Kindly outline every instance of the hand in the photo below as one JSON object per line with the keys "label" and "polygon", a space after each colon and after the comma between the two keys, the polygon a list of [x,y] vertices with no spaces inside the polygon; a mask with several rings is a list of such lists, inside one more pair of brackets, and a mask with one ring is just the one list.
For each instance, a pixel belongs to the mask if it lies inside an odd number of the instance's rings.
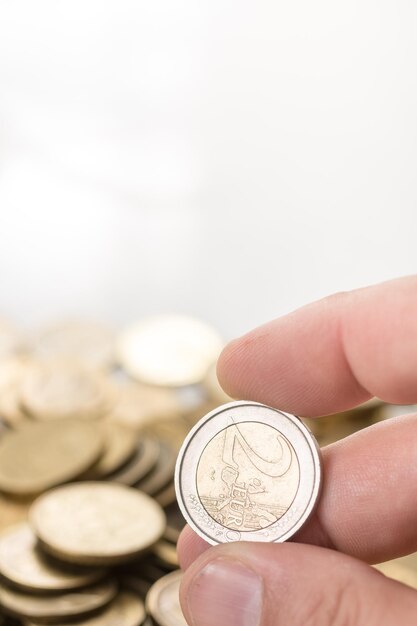
{"label": "hand", "polygon": [[[295,538],[296,543],[274,544],[238,543],[210,547],[187,527],[183,532],[179,544],[179,556],[185,572],[181,593],[182,608],[189,623],[196,626],[404,626],[417,624],[417,592],[384,576],[366,564],[388,560],[417,550],[417,415],[408,415],[377,424],[324,449],[324,487],[315,515]],[[226,391],[234,397],[259,401],[289,412],[305,416],[316,416],[345,410],[375,396],[389,403],[408,404],[417,403],[417,277],[410,277],[324,299],[265,325],[230,343],[223,352],[218,365],[219,378]]]}

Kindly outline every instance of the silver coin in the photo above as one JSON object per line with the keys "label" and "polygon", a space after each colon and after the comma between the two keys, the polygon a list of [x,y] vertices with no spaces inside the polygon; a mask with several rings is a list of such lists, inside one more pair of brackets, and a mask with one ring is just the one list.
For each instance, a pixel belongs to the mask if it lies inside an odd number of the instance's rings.
{"label": "silver coin", "polygon": [[146,606],[147,612],[153,619],[154,623],[163,626],[186,626],[186,622],[180,605],[179,596],[179,589],[183,573],[179,570],[175,570],[159,579],[153,584],[148,593],[146,599]]}
{"label": "silver coin", "polygon": [[202,538],[213,545],[233,541],[283,542],[295,534],[307,520],[315,508],[321,488],[322,473],[320,452],[316,441],[311,433],[298,417],[258,403],[241,401],[225,404],[209,413],[196,424],[187,437],[180,451],[176,464],[175,483],[178,502],[185,519]]}

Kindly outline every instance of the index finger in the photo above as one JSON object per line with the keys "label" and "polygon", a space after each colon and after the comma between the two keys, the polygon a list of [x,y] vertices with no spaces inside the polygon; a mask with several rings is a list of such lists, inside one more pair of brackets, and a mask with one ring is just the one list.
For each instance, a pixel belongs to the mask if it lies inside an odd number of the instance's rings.
{"label": "index finger", "polygon": [[417,276],[412,276],[349,292],[343,292],[316,302],[266,324],[231,342],[223,351],[218,362],[218,377],[226,392],[235,398],[256,400],[305,417],[323,415],[345,410],[376,396],[387,402],[397,404],[417,403]]}

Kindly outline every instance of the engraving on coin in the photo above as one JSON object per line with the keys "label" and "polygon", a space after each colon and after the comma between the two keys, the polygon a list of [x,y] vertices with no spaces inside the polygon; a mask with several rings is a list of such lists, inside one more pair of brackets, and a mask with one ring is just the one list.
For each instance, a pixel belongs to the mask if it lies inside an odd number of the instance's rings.
{"label": "engraving on coin", "polygon": [[270,542],[285,541],[298,531],[311,514],[317,501],[321,484],[321,463],[318,447],[310,431],[297,417],[254,402],[234,402],[219,407],[200,420],[186,438],[177,460],[175,482],[178,502],[185,518],[195,531],[211,544],[243,540]]}
{"label": "engraving on coin", "polygon": [[275,429],[264,424],[248,422],[240,425],[232,424],[214,437],[207,445],[200,458],[197,471],[197,491],[201,502],[206,511],[213,519],[229,529],[243,532],[258,530],[268,527],[279,519],[288,510],[297,492],[299,480],[299,469],[297,457],[290,443]]}

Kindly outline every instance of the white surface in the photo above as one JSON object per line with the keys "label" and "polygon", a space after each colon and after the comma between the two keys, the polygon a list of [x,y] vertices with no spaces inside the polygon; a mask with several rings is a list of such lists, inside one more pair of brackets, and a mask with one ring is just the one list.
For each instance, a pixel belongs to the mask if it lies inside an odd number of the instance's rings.
{"label": "white surface", "polygon": [[151,2],[76,0],[70,3],[59,0],[2,0],[0,12],[0,312],[30,326],[65,313],[78,313],[122,324],[144,314],[169,311],[194,313],[212,322],[230,337],[252,326],[327,293],[416,271],[417,183],[417,4],[412,0],[381,0],[265,2],[155,0]]}

